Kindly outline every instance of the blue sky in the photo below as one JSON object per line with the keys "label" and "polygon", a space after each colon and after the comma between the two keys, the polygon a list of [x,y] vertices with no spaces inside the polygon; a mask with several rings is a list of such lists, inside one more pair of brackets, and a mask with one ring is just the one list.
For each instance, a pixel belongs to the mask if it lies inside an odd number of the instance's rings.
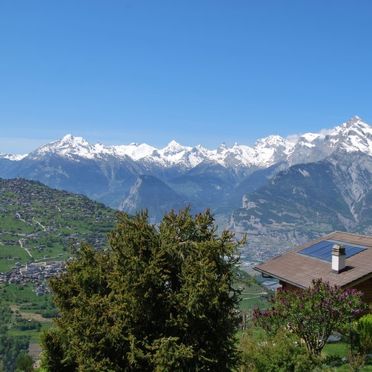
{"label": "blue sky", "polygon": [[0,6],[0,152],[27,152],[38,145],[70,133],[83,136],[92,142],[115,143],[145,142],[162,147],[173,138],[184,144],[203,144],[211,148],[222,142],[252,144],[256,138],[271,134],[287,135],[331,127],[357,114],[372,124],[372,1],[316,0],[271,1],[259,0],[66,0],[61,1],[39,0],[2,0]]}

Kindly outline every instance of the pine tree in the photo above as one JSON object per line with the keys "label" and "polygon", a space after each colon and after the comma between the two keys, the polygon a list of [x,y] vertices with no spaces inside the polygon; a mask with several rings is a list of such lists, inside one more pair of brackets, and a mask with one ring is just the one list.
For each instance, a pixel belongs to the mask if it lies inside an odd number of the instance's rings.
{"label": "pine tree", "polygon": [[237,322],[238,293],[233,286],[236,261],[235,251],[237,244],[229,231],[217,236],[212,214],[208,211],[192,217],[188,208],[178,214],[171,212],[164,217],[159,227],[149,224],[147,213],[140,213],[133,217],[120,213],[117,226],[110,236],[110,248],[105,251],[97,251],[88,246],[83,246],[76,258],[68,264],[67,272],[51,281],[55,302],[61,314],[55,322],[56,327],[44,335],[44,368],[55,371],[92,370],[109,371],[195,371],[200,370],[221,371],[233,369],[238,360],[235,337]]}

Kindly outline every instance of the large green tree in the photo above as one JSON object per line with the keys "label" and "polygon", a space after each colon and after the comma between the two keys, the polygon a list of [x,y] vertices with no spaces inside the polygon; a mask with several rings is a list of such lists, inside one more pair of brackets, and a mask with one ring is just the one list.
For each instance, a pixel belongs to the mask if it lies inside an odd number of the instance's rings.
{"label": "large green tree", "polygon": [[82,248],[75,259],[68,264],[67,272],[51,281],[55,302],[61,314],[55,322],[56,327],[45,335],[43,364],[46,369],[56,371],[90,370],[109,371],[218,371],[229,370],[235,366],[238,359],[235,336],[237,320],[238,291],[233,287],[235,267],[237,263],[235,252],[237,244],[232,234],[228,232],[217,235],[212,214],[208,211],[192,217],[188,208],[179,213],[171,212],[165,216],[158,227],[149,224],[147,213],[140,213],[133,217],[123,214],[119,215],[118,225],[110,235],[110,248],[104,251],[97,251],[87,245]]}

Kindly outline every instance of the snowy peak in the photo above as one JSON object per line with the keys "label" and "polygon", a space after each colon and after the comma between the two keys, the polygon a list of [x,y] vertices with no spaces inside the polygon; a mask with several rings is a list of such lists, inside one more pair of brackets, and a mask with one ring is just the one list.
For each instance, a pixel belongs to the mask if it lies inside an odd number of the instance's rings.
{"label": "snowy peak", "polygon": [[40,147],[37,150],[30,154],[30,158],[39,158],[45,155],[49,154],[53,154],[65,157],[74,158],[78,157],[85,158],[93,158],[94,149],[84,138],[80,137],[76,137],[70,134],[67,134],[61,139],[50,143]]}
{"label": "snowy peak", "polygon": [[371,132],[372,128],[359,117],[358,116],[354,116],[354,117],[340,125],[329,131],[329,135],[336,135],[340,134],[343,135],[347,135],[350,131],[354,131],[359,132],[360,135],[365,135],[364,131]]}
{"label": "snowy peak", "polygon": [[119,157],[123,157],[127,156],[131,158],[136,161],[140,160],[144,158],[152,155],[156,149],[156,148],[145,143],[142,144],[132,143],[128,145],[121,145],[113,146],[113,152]]}
{"label": "snowy peak", "polygon": [[272,165],[280,161],[286,160],[288,156],[291,152],[295,144],[289,140],[277,135],[272,135],[261,139],[256,142],[254,149],[257,155],[257,166],[263,165],[268,166]]}
{"label": "snowy peak", "polygon": [[363,121],[359,116],[355,115],[343,124],[342,126],[346,127],[351,126],[362,124],[362,125],[366,125],[369,126],[367,124],[363,122]]}
{"label": "snowy peak", "polygon": [[284,138],[278,135],[270,135],[270,136],[259,139],[256,142],[256,146],[267,147],[284,146],[286,145],[288,141]]}
{"label": "snowy peak", "polygon": [[84,138],[80,137],[76,137],[70,134],[66,134],[59,142],[59,144],[63,145],[78,146],[85,146],[89,145],[87,141]]}
{"label": "snowy peak", "polygon": [[369,155],[372,155],[372,128],[359,117],[355,116],[341,125],[336,127],[327,134],[324,139],[324,146],[336,150],[336,149],[343,150],[347,152],[362,152]]}
{"label": "snowy peak", "polygon": [[185,153],[190,151],[192,147],[189,147],[183,146],[176,142],[177,141],[172,140],[172,141],[168,143],[165,147],[159,150],[157,150],[158,152],[161,156],[170,157],[174,157],[178,158],[182,157]]}
{"label": "snowy peak", "polygon": [[0,152],[0,159],[6,159],[12,161],[19,161],[23,159],[28,155],[26,154],[1,154]]}
{"label": "snowy peak", "polygon": [[[236,143],[230,147],[223,143],[216,149],[207,149],[200,145],[193,147],[182,145],[174,140],[170,141],[164,148],[159,148],[143,143],[133,143],[126,145],[115,145],[91,144],[83,138],[67,134],[61,139],[42,146],[27,156],[31,158],[41,158],[49,154],[53,154],[78,161],[82,158],[96,160],[114,157],[120,159],[130,158],[134,161],[143,163],[147,166],[155,165],[159,167],[181,167],[190,169],[203,162],[213,162],[226,167],[265,168],[282,161],[287,162],[291,165],[299,163],[306,163],[320,160],[325,158],[337,151],[356,152],[362,152],[372,156],[372,128],[359,117],[355,116],[349,120],[329,130],[323,130],[318,133],[306,133],[285,138],[278,135],[272,135],[257,140],[254,146],[241,145]],[[26,155],[0,155],[0,158],[5,158],[11,160],[22,160]]]}
{"label": "snowy peak", "polygon": [[169,142],[167,146],[162,149],[163,152],[166,153],[178,153],[182,151],[188,151],[192,148],[180,145],[179,143],[174,140],[173,140]]}

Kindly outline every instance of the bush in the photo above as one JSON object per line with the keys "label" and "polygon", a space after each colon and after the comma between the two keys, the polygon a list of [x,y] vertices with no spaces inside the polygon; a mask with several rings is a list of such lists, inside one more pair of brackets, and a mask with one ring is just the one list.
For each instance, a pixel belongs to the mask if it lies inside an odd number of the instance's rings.
{"label": "bush", "polygon": [[26,330],[35,330],[39,331],[41,328],[41,323],[36,321],[30,321],[23,319],[18,319],[16,324],[16,328],[23,331]]}
{"label": "bush", "polygon": [[273,335],[265,334],[254,338],[250,329],[242,338],[240,344],[240,349],[242,353],[242,357],[241,372],[285,372],[290,371],[303,372],[307,372],[312,370],[321,363],[317,358],[310,358],[306,349],[294,335],[282,330]]}
{"label": "bush", "polygon": [[359,337],[359,344],[361,351],[365,353],[369,353],[372,352],[372,314],[367,314],[362,317],[358,320],[356,329]]}
{"label": "bush", "polygon": [[277,330],[286,327],[304,341],[309,353],[314,356],[319,356],[326,343],[329,336],[335,330],[346,332],[350,332],[353,322],[359,315],[363,313],[366,307],[361,298],[362,293],[353,289],[345,289],[332,285],[319,279],[313,281],[312,286],[306,289],[288,290],[278,290],[272,301],[272,305],[270,309],[262,311],[255,309],[254,314],[254,318],[255,324],[262,327],[268,332],[275,334]]}
{"label": "bush", "polygon": [[357,372],[361,370],[361,369],[365,364],[365,355],[362,353],[358,352],[354,352],[350,351],[348,355],[349,369],[352,372]]}
{"label": "bush", "polygon": [[42,311],[39,313],[43,316],[41,317],[48,318],[54,318],[58,316],[58,310],[56,309],[50,309]]}
{"label": "bush", "polygon": [[23,352],[19,354],[16,361],[16,371],[25,372],[30,372],[34,371],[33,366],[33,362],[34,362],[31,356],[26,353],[28,352]]}

